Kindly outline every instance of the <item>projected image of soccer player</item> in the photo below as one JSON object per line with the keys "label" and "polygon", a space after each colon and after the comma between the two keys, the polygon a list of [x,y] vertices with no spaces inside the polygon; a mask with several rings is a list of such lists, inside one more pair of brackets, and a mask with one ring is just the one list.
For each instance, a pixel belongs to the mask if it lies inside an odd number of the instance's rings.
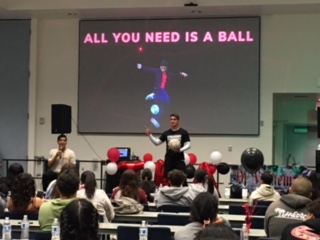
{"label": "projected image of soccer player", "polygon": [[164,60],[161,60],[159,68],[146,67],[139,63],[137,64],[137,68],[143,70],[154,73],[155,79],[155,84],[153,92],[149,94],[144,99],[148,101],[154,101],[150,109],[152,116],[151,121],[155,128],[159,128],[160,126],[159,119],[164,112],[164,106],[170,103],[170,98],[165,90],[167,82],[179,76],[184,77],[189,76],[185,72],[173,73],[167,71],[168,67],[168,61]]}

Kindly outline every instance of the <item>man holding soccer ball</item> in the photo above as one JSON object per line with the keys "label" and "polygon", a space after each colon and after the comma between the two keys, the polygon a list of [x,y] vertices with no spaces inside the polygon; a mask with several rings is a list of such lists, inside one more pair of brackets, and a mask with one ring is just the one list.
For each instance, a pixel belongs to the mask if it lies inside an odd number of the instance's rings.
{"label": "man holding soccer ball", "polygon": [[184,129],[180,127],[179,119],[180,119],[178,114],[174,113],[170,115],[170,123],[171,127],[168,131],[163,132],[159,138],[155,138],[152,134],[150,129],[146,126],[146,134],[150,139],[152,143],[157,146],[166,141],[166,149],[164,169],[164,178],[167,178],[167,175],[171,170],[176,169],[183,170],[181,171],[186,172],[186,166],[184,160],[184,151],[190,149],[191,145],[190,138],[188,132]]}

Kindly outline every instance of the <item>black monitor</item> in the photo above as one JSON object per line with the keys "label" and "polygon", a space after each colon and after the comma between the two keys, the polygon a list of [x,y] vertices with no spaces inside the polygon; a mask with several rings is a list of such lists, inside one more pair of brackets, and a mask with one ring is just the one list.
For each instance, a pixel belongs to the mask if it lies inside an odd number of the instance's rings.
{"label": "black monitor", "polygon": [[117,147],[118,151],[119,149],[120,155],[119,161],[120,160],[130,160],[131,153],[131,149],[127,147]]}

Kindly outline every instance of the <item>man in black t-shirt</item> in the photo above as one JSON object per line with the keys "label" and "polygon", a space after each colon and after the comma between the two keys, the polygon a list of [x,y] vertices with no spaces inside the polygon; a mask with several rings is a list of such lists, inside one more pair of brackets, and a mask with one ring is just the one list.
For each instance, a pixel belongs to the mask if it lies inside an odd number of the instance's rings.
{"label": "man in black t-shirt", "polygon": [[[170,123],[171,127],[168,131],[163,132],[159,138],[155,138],[151,133],[150,129],[146,127],[146,133],[149,137],[152,142],[157,146],[166,141],[166,149],[164,169],[164,178],[168,178],[167,177],[168,172],[174,169],[179,169],[186,173],[186,166],[184,160],[184,151],[190,149],[191,144],[188,132],[184,129],[180,127],[179,119],[180,119],[178,114],[174,113],[170,115]],[[180,148],[169,148],[170,141],[176,141],[176,140],[180,141]]]}

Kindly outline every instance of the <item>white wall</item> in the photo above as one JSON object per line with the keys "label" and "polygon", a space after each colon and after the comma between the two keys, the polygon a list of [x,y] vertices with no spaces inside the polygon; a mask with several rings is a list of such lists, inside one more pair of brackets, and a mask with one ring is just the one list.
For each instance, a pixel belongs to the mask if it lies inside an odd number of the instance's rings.
{"label": "white wall", "polygon": [[[277,92],[317,92],[316,81],[319,74],[320,50],[319,45],[320,33],[318,26],[320,15],[270,15],[262,16],[261,27],[261,83],[260,114],[263,125],[260,129],[260,136],[254,137],[250,136],[234,137],[212,136],[191,136],[192,146],[191,152],[196,153],[199,163],[208,160],[211,152],[215,150],[222,152],[224,162],[239,164],[241,154],[247,147],[257,147],[262,151],[265,157],[265,164],[271,164],[272,159],[272,93]],[[78,51],[78,20],[62,20],[40,19],[33,22],[33,34],[37,34],[37,37],[32,37],[32,41],[37,41],[36,51],[31,51],[32,57],[37,60],[31,62],[31,69],[36,69],[37,73],[32,73],[36,82],[34,89],[30,90],[36,100],[36,106],[34,114],[35,132],[34,138],[29,143],[29,156],[38,155],[48,156],[49,149],[56,146],[56,135],[51,135],[51,104],[60,103],[71,105],[73,118],[77,123]],[[78,159],[106,158],[106,151],[113,146],[130,146],[135,154],[141,157],[147,152],[153,153],[154,159],[164,158],[165,146],[156,147],[152,145],[146,136],[100,135],[85,135],[85,137],[99,156],[95,155],[82,135],[77,133],[75,125],[73,123],[73,133],[69,135],[69,147],[75,151]],[[39,124],[39,117],[44,117],[46,121],[44,125]],[[232,152],[227,152],[230,144],[233,148]],[[183,128],[183,118],[181,124]],[[34,129],[30,129],[31,133]]]}

